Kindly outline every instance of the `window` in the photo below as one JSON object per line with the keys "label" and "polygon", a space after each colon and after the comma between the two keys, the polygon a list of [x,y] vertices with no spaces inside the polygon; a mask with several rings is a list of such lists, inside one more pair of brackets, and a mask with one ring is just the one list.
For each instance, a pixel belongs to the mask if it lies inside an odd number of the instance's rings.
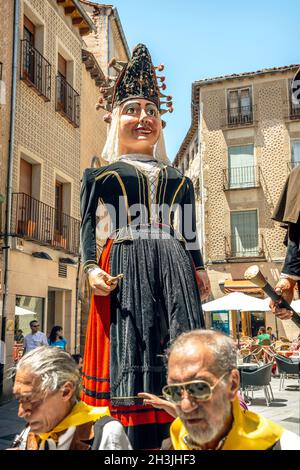
{"label": "window", "polygon": [[22,158],[20,160],[20,173],[19,188],[19,192],[22,193],[26,194],[30,196],[32,195],[32,166],[34,166]]}
{"label": "window", "polygon": [[24,32],[23,34],[24,40],[27,40],[31,46],[35,47],[35,25],[30,21],[28,17],[24,15]]}
{"label": "window", "polygon": [[61,176],[57,175],[55,183],[55,199],[54,222],[54,238],[53,242],[54,246],[57,246],[63,248],[67,248],[71,234],[71,228],[72,220],[70,216],[71,208],[71,197],[72,187],[71,183],[67,181]]}
{"label": "window", "polygon": [[58,74],[62,76],[63,78],[67,79],[67,62],[63,56],[59,53],[58,54]]}
{"label": "window", "polygon": [[58,53],[58,75],[59,79],[57,82],[57,107],[63,110],[65,110],[67,105],[67,98],[66,94],[67,90],[67,62],[62,55]]}
{"label": "window", "polygon": [[241,89],[228,90],[227,98],[228,104],[228,125],[247,124],[253,122],[252,107],[251,88],[239,88]]}
{"label": "window", "polygon": [[30,238],[34,238],[37,237],[39,216],[39,201],[38,201],[40,190],[41,166],[40,164],[35,162],[31,159],[22,153],[23,158],[20,158],[19,187],[19,193],[15,195],[17,206],[17,231],[18,235]]}
{"label": "window", "polygon": [[24,74],[28,77],[33,84],[35,80],[34,74],[35,64],[35,56],[31,53],[31,49],[35,47],[35,27],[33,23],[24,15],[24,32],[23,30],[24,45],[26,52],[24,58]]}
{"label": "window", "polygon": [[79,94],[73,89],[74,77],[74,60],[65,51],[61,51],[62,53],[58,52],[57,59],[56,95],[56,110],[66,118],[76,127],[79,127],[79,117],[80,113],[79,106]]}
{"label": "window", "polygon": [[32,333],[29,325],[30,321],[35,320],[40,324],[40,330],[43,331],[44,307],[44,298],[26,296],[20,295],[16,295],[15,316],[15,332],[20,328],[23,332],[24,337],[27,333]]}
{"label": "window", "polygon": [[292,168],[300,164],[300,140],[292,140],[291,143],[291,154]]}
{"label": "window", "polygon": [[188,169],[189,167],[190,158],[189,157],[189,152],[187,152],[185,156],[185,169]]}
{"label": "window", "polygon": [[239,211],[231,213],[231,248],[232,256],[241,257],[259,256],[258,237],[258,226],[257,211],[251,211]]}
{"label": "window", "polygon": [[58,181],[56,181],[55,188],[55,231],[59,234],[63,233],[62,232],[62,214],[63,194],[63,184]]}
{"label": "window", "polygon": [[21,40],[21,79],[23,80],[39,94],[46,101],[50,101],[51,97],[51,64],[45,59],[41,53],[43,49],[44,35],[44,29],[43,25],[37,25],[24,14],[23,21],[23,40]]}
{"label": "window", "polygon": [[228,148],[228,178],[229,188],[233,189],[236,188],[245,188],[254,187],[256,184],[254,160],[254,149],[253,145],[248,145],[246,146],[234,146]]}
{"label": "window", "polygon": [[300,119],[300,103],[298,97],[299,96],[293,97],[292,88],[292,84],[293,80],[289,80],[289,93],[290,113],[290,119]]}

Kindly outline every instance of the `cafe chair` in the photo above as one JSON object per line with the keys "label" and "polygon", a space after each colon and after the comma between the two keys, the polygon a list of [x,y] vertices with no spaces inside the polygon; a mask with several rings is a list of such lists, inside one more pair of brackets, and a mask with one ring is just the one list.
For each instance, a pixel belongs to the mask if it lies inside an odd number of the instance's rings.
{"label": "cafe chair", "polygon": [[275,399],[273,393],[271,386],[271,380],[272,364],[270,363],[253,370],[249,370],[241,369],[241,387],[243,394],[247,390],[252,390],[252,398],[253,394],[254,387],[261,387],[263,388],[267,406],[269,406],[270,402]]}
{"label": "cafe chair", "polygon": [[283,390],[284,388],[284,381],[287,375],[289,374],[298,376],[298,381],[300,386],[300,377],[299,373],[300,367],[300,362],[294,362],[289,358],[283,357],[285,356],[275,355],[275,359],[277,364],[278,372],[280,375],[280,379],[279,390]]}
{"label": "cafe chair", "polygon": [[249,350],[251,349],[245,348],[241,349],[239,352],[240,354],[243,358],[249,355],[251,351]]}

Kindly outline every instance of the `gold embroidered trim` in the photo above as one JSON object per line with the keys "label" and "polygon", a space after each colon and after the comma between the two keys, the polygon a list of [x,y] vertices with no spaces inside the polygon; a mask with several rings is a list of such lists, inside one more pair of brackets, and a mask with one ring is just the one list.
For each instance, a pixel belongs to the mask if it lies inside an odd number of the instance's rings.
{"label": "gold embroidered trim", "polygon": [[168,181],[168,174],[167,169],[165,166],[166,177],[165,186],[164,190],[162,203],[164,204],[165,202],[166,192]]}
{"label": "gold embroidered trim", "polygon": [[138,187],[139,195],[140,211],[140,216],[142,216],[142,208],[141,193],[140,176],[138,172],[136,167],[133,165],[135,169],[138,181]]}
{"label": "gold embroidered trim", "polygon": [[128,199],[126,191],[125,186],[119,174],[115,171],[110,170],[110,171],[105,172],[94,179],[97,181],[107,176],[112,174],[113,175],[116,177],[121,187],[125,201],[126,205],[128,222],[130,225],[131,221],[131,218],[129,212],[129,208]]}
{"label": "gold embroidered trim", "polygon": [[176,198],[177,195],[179,191],[183,185],[186,179],[186,177],[183,177],[183,178],[176,191],[174,195],[170,206],[169,221],[170,226],[172,226],[171,221],[171,217],[172,207]]}

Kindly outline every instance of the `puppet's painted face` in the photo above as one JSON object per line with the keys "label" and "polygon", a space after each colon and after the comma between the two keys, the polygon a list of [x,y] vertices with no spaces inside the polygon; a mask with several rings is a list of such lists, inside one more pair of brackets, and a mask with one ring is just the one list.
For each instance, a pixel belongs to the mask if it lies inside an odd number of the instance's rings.
{"label": "puppet's painted face", "polygon": [[156,105],[150,101],[143,99],[131,99],[121,104],[119,126],[119,151],[120,155],[136,153],[140,153],[149,155],[153,155],[154,146],[159,138],[162,126],[160,116]]}

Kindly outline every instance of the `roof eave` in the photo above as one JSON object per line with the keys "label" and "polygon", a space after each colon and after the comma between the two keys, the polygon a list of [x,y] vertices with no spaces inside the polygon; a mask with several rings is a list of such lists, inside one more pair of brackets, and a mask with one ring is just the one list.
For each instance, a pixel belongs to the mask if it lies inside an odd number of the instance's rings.
{"label": "roof eave", "polygon": [[119,15],[116,7],[113,7],[112,9],[113,17],[116,22],[123,44],[127,57],[128,60],[130,60],[131,55],[129,47],[124,32]]}
{"label": "roof eave", "polygon": [[73,26],[78,29],[81,36],[87,35],[93,31],[96,31],[96,27],[93,22],[85,11],[79,0],[56,0],[58,5],[64,8],[65,14],[66,16],[70,16],[72,21]]}

